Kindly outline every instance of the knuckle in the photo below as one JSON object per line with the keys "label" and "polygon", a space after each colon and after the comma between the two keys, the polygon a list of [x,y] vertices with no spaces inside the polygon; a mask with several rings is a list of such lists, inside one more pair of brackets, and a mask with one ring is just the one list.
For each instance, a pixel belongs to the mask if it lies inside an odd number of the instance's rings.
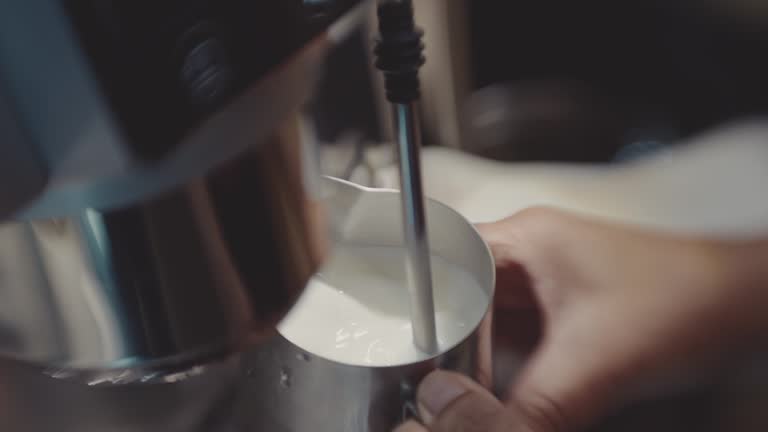
{"label": "knuckle", "polygon": [[566,214],[559,210],[547,207],[531,207],[520,212],[512,216],[504,221],[504,231],[509,243],[516,244],[519,246],[527,245],[528,246],[534,245],[538,248],[546,247],[550,243],[553,238],[557,239],[569,220]]}
{"label": "knuckle", "polygon": [[488,241],[492,243],[497,241],[504,244],[512,244],[523,243],[540,233],[544,233],[552,230],[562,224],[567,220],[566,214],[562,211],[554,208],[543,206],[534,206],[522,210],[506,218],[496,222],[477,224],[476,228],[481,235]]}
{"label": "knuckle", "polygon": [[401,425],[392,432],[426,432],[426,429],[418,423],[414,421],[409,421]]}
{"label": "knuckle", "polygon": [[511,217],[519,223],[526,224],[526,225],[531,224],[542,225],[546,226],[555,224],[563,218],[563,212],[554,208],[546,206],[539,205],[537,206],[533,206],[522,210]]}

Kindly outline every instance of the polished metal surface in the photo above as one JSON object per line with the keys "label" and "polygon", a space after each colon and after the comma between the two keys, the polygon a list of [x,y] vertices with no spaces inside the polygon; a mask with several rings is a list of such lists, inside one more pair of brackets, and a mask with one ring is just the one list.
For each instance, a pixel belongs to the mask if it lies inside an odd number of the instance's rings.
{"label": "polished metal surface", "polygon": [[[278,432],[390,432],[402,419],[415,415],[413,399],[416,387],[424,376],[437,367],[462,372],[489,386],[491,375],[490,315],[476,323],[467,323],[475,329],[463,341],[426,361],[389,367],[365,367],[342,364],[304,350],[280,336],[272,340],[269,345],[246,354],[244,362],[254,366],[245,372],[251,384],[247,394],[240,402],[262,415],[245,429]],[[403,246],[400,194],[396,191],[365,189],[340,180],[327,179],[325,201],[331,212],[331,220],[338,242],[360,245]],[[491,300],[493,296],[495,272],[489,249],[471,224],[453,210],[435,201],[429,201],[427,205],[432,251],[474,275]]]}
{"label": "polished metal surface", "polygon": [[[370,407],[388,407],[399,417],[401,407],[392,400],[399,402],[414,389],[410,386],[427,370],[388,375],[382,370],[359,370],[325,361],[288,344],[278,336],[263,344],[249,349],[244,355],[207,366],[204,372],[176,382],[145,385],[89,386],[78,380],[54,379],[42,368],[7,360],[0,360],[0,430],[26,432],[236,432],[340,432],[365,430],[337,428],[333,421],[342,418],[351,427],[382,418],[371,414]],[[753,367],[738,367],[725,370],[720,378],[683,394],[671,395],[624,408],[590,431],[597,432],[637,432],[642,431],[673,432],[693,430],[703,432],[762,432],[768,429],[768,380],[764,357],[756,358]],[[338,188],[325,190],[337,206],[328,210],[337,235],[353,235],[363,242],[379,210],[365,201],[384,199],[396,209],[399,199],[395,192],[367,193],[340,184]],[[490,361],[481,355],[471,357],[458,355],[444,358],[443,367],[482,370]],[[456,238],[449,237],[452,254],[464,254],[469,263],[482,266],[482,258],[471,256],[473,236],[461,237],[463,231],[456,231]],[[509,368],[518,369],[510,359],[494,352],[494,365],[506,361]],[[497,388],[508,388],[510,376],[494,376]],[[488,339],[479,339],[479,355],[490,352]],[[490,377],[478,373],[477,378],[487,385]],[[407,386],[399,387],[400,378],[409,378]],[[378,400],[371,395],[380,390],[384,396]],[[442,238],[433,234],[433,245]],[[283,425],[277,423],[290,417]]]}
{"label": "polished metal surface", "polygon": [[5,187],[0,194],[0,219],[5,219],[17,209],[25,204],[43,189],[47,180],[47,173],[44,165],[28,141],[25,131],[18,123],[10,98],[0,85],[0,133],[2,133],[0,151],[0,184],[5,185],[13,184],[13,187]]}
{"label": "polished metal surface", "polygon": [[[210,368],[206,373],[180,382],[158,385],[91,387],[70,380],[56,380],[46,376],[38,369],[8,361],[0,361],[0,429],[4,431],[35,432],[288,432],[288,427],[274,427],[273,397],[284,398],[298,385],[313,389],[313,395],[292,398],[293,414],[297,424],[304,415],[320,416],[316,413],[326,408],[325,417],[331,418],[347,413],[347,407],[360,406],[358,399],[370,400],[363,392],[369,390],[362,378],[354,381],[349,375],[331,375],[326,378],[318,373],[305,371],[317,358],[298,356],[288,365],[287,375],[280,374],[279,359],[287,358],[288,352],[274,351],[275,340],[264,346],[253,348],[242,357]],[[636,404],[619,410],[590,432],[675,432],[686,431],[709,432],[763,432],[768,429],[768,380],[764,365],[768,357],[763,356],[751,367],[732,368],[714,381],[690,391]],[[323,429],[327,421],[302,430],[302,432],[347,432],[342,429]],[[494,357],[494,364],[509,359]],[[510,382],[498,382],[498,387],[506,387]],[[288,408],[280,408],[279,414],[284,415]],[[331,403],[338,398],[339,408]],[[281,382],[290,383],[287,389]]]}
{"label": "polished metal surface", "polygon": [[[244,344],[265,334],[289,309],[323,255],[323,225],[319,210],[305,193],[297,123],[289,122],[274,138],[216,169],[210,175],[144,202],[124,208],[102,211],[90,209],[64,217],[3,223],[0,230],[0,355],[45,365],[52,377],[83,377],[92,384],[114,383],[150,379],[154,374],[161,380],[175,379],[173,373],[184,369],[193,374],[200,371],[197,365],[240,348]],[[102,369],[113,369],[117,375],[104,377]],[[124,369],[146,370],[147,374],[129,372]]]}
{"label": "polished metal surface", "polygon": [[[241,432],[247,429],[235,428],[237,417],[235,407],[240,390],[238,386],[248,385],[247,379],[240,375],[238,358],[208,368],[205,374],[168,384],[155,384],[108,386],[89,386],[77,380],[55,379],[45,375],[41,369],[7,360],[0,360],[0,430],[12,432]],[[255,432],[261,429],[251,429]]]}
{"label": "polished metal surface", "polygon": [[427,230],[419,153],[421,149],[421,140],[420,121],[415,103],[393,105],[397,136],[401,189],[401,197],[403,218],[406,222],[403,227],[406,249],[406,267],[411,299],[410,310],[415,346],[427,353],[435,353],[437,349],[437,337],[434,312],[434,301],[433,297],[429,239]]}
{"label": "polished metal surface", "polygon": [[[122,207],[200,177],[211,169],[238,155],[259,143],[267,143],[276,127],[309,100],[316,83],[316,77],[331,46],[326,38],[318,38],[306,46],[279,68],[255,84],[218,113],[212,116],[167,158],[149,165],[142,165],[115,157],[108,157],[111,151],[105,143],[113,142],[97,134],[94,138],[86,126],[93,126],[90,116],[77,120],[85,125],[71,133],[77,137],[84,136],[94,141],[76,141],[71,145],[76,148],[51,155],[49,165],[56,166],[42,194],[35,196],[33,201],[18,210],[17,217],[25,219],[51,217],[74,212],[87,207],[110,208]],[[44,127],[33,124],[32,129],[38,132]],[[76,98],[69,95],[67,103]]]}
{"label": "polished metal surface", "polygon": [[[0,216],[19,218],[55,217],[90,207],[123,207],[198,178],[215,166],[238,155],[257,142],[264,142],[280,123],[307,102],[315,88],[326,55],[361,25],[372,0],[302,1],[274,3],[231,1],[212,8],[191,6],[185,2],[174,2],[152,9],[130,1],[6,0],[0,2],[0,182]],[[240,25],[273,38],[243,37],[235,41],[258,65],[259,72],[238,64],[236,75],[249,78],[235,94],[200,110],[201,118],[192,120],[178,111],[158,112],[157,125],[186,124],[185,133],[167,135],[161,128],[128,126],[124,109],[144,113],[152,113],[176,94],[193,105],[194,94],[186,94],[180,59],[189,54],[185,37],[201,23],[218,21],[231,8],[262,11],[258,16],[230,16]],[[230,61],[201,54],[192,68],[206,78],[214,65],[228,69]],[[135,90],[135,99],[118,97],[112,85],[124,74]],[[162,89],[165,96],[148,91],[155,80],[170,80]],[[102,51],[115,61],[112,69],[98,67],[105,59],[93,51]],[[166,145],[168,153],[148,156],[136,148],[149,149],[151,153]],[[164,48],[152,55],[140,48],[147,43]],[[243,35],[223,21],[220,29]],[[310,9],[324,11],[316,17],[305,15]],[[142,34],[141,38],[129,39],[129,34]],[[203,81],[216,89],[215,80]],[[139,62],[129,60],[138,53]],[[266,21],[273,26],[257,25]]]}
{"label": "polished metal surface", "polygon": [[457,371],[476,377],[482,367],[481,335],[476,332],[457,346],[431,360],[405,366],[372,368],[345,365],[327,360],[304,351],[282,338],[274,339],[265,349],[246,354],[245,362],[258,365],[245,373],[251,383],[247,395],[239,402],[262,415],[251,419],[246,430],[280,432],[391,432],[402,420],[415,416],[414,393],[421,379],[436,367]]}

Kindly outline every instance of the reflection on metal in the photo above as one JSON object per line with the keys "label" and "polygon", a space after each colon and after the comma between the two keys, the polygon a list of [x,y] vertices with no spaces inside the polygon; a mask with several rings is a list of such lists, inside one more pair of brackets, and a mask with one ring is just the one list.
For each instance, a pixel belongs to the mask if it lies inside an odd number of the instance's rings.
{"label": "reflection on metal", "polygon": [[[67,217],[0,224],[0,344],[0,354],[53,367],[58,374],[71,368],[95,371],[84,375],[101,382],[123,382],[156,374],[163,379],[178,372],[189,373],[202,362],[230,352],[272,326],[292,304],[320,260],[324,243],[318,209],[305,197],[298,132],[294,126],[258,148],[226,163],[208,176],[150,200],[129,207],[105,211],[90,209]],[[146,374],[115,372],[107,378],[99,374],[105,369],[143,369]]]}
{"label": "reflection on metal", "polygon": [[130,368],[97,370],[84,370],[69,368],[51,368],[43,370],[41,374],[57,380],[71,380],[83,383],[89,386],[103,386],[137,384],[166,384],[182,382],[195,377],[202,375],[219,362],[191,366],[181,369],[169,369],[171,370],[139,368],[134,367]]}
{"label": "reflection on metal", "polygon": [[401,200],[404,224],[403,224],[406,249],[406,269],[410,299],[410,313],[413,330],[414,345],[426,353],[436,353],[438,348],[436,331],[429,242],[421,175],[421,165],[419,156],[421,149],[421,135],[417,108],[414,103],[393,105],[394,115],[396,119],[401,188]]}

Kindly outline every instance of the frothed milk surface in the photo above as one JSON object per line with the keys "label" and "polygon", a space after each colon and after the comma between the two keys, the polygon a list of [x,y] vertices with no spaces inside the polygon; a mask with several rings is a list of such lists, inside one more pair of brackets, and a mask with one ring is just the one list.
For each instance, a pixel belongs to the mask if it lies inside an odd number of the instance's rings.
{"label": "frothed milk surface", "polygon": [[[312,279],[296,305],[278,326],[279,332],[287,339],[304,350],[328,359],[347,364],[370,366],[386,366],[403,364],[423,360],[430,357],[413,346],[409,310],[409,299],[405,274],[404,249],[395,247],[344,246],[338,249],[317,275]],[[470,273],[438,256],[432,255],[433,281],[438,339],[441,353],[451,348],[470,334],[483,317],[489,304],[488,296]]]}

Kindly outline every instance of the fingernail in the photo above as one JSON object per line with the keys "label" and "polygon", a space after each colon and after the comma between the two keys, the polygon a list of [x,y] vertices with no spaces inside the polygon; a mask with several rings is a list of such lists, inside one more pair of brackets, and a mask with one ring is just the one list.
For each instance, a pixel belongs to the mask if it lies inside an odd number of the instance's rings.
{"label": "fingernail", "polygon": [[434,418],[440,414],[449,404],[467,392],[469,390],[456,377],[451,374],[441,371],[435,371],[426,377],[422,382],[419,388],[418,395],[418,400],[419,410],[422,420],[426,424],[430,424]]}

